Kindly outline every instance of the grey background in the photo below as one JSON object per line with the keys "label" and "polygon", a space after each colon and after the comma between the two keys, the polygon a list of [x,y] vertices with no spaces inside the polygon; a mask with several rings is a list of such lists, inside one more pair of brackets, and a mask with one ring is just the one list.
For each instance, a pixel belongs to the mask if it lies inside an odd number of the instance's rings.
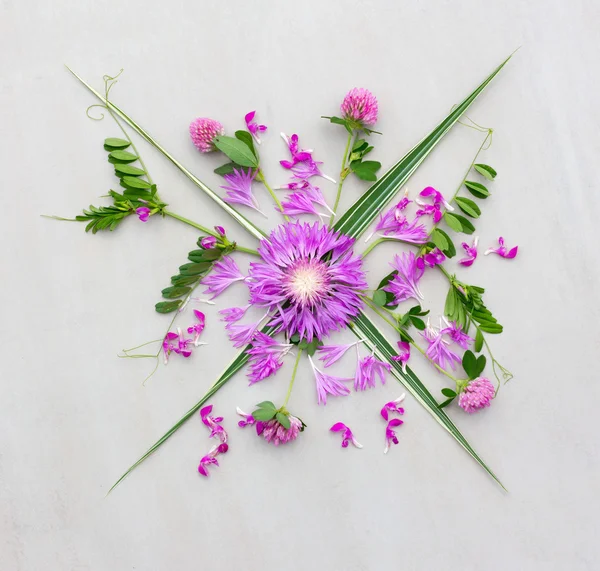
{"label": "grey background", "polygon": [[[598,2],[589,1],[237,2],[79,1],[42,2],[3,0],[0,8],[2,223],[2,395],[0,401],[0,568],[9,571],[232,569],[419,570],[598,569],[598,501],[597,368],[599,311],[595,293],[600,272],[595,229],[598,212]],[[310,426],[294,445],[278,450],[236,427],[235,405],[248,409],[259,400],[284,398],[291,363],[275,378],[250,389],[240,374],[211,400],[231,431],[231,451],[207,481],[196,475],[197,460],[209,447],[206,429],[196,417],[108,498],[104,494],[122,471],[200,397],[235,354],[214,311],[243,300],[243,288],[232,288],[207,315],[206,346],[187,361],[175,359],[142,386],[152,362],[117,359],[119,350],[160,336],[167,323],[152,310],[160,291],[195,242],[196,232],[172,220],[127,221],[114,234],[86,235],[82,226],[39,218],[39,213],[74,215],[115,184],[102,147],[102,138],[119,134],[109,119],[95,124],[83,112],[94,100],[61,66],[66,62],[98,88],[103,74],[126,70],[112,97],[209,185],[217,189],[216,157],[200,157],[189,142],[186,125],[198,114],[218,118],[233,132],[252,108],[269,127],[262,150],[269,178],[276,185],[286,180],[277,162],[286,153],[278,131],[298,132],[304,145],[314,148],[327,173],[337,176],[345,134],[318,117],[335,113],[345,92],[353,86],[368,86],[379,98],[381,119],[374,157],[389,167],[517,46],[522,49],[470,112],[472,119],[495,128],[494,145],[482,158],[500,172],[477,229],[484,249],[501,234],[521,249],[516,261],[484,258],[460,275],[487,288],[487,303],[505,326],[505,334],[491,340],[497,357],[516,374],[488,411],[471,417],[452,407],[451,415],[510,491],[504,494],[410,397],[399,444],[384,458],[380,406],[403,391],[391,378],[384,387],[317,407],[310,370],[303,366],[289,406]],[[430,184],[451,195],[479,144],[482,135],[458,125],[409,182],[413,193]],[[172,209],[207,224],[221,223],[248,245],[251,241],[157,153],[142,143],[143,155]],[[351,425],[364,448],[343,450],[327,428],[340,419]],[[446,285],[432,272],[423,279],[428,307],[440,313]],[[395,246],[382,247],[367,264],[372,282],[384,273]],[[435,394],[445,383],[431,367],[415,358],[414,369]],[[366,185],[350,181],[344,191],[343,208],[360,195]],[[278,223],[274,212],[268,221],[253,217],[265,227]],[[268,197],[258,188],[259,200],[268,208]],[[322,184],[330,198],[335,187]]]}

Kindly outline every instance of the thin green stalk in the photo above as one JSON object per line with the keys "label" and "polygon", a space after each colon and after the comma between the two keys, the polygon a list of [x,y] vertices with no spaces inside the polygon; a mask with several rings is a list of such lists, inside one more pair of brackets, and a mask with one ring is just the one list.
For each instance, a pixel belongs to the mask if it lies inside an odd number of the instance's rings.
{"label": "thin green stalk", "polygon": [[303,351],[302,349],[299,349],[297,354],[291,379],[285,399],[283,405],[285,408],[287,404],[291,395],[291,394],[296,376],[297,371],[299,362],[300,361],[300,357]]}
{"label": "thin green stalk", "polygon": [[379,238],[370,244],[367,248],[362,254],[362,258],[365,259],[368,254],[378,245],[384,242],[388,241],[392,241],[394,240],[390,238],[386,238],[382,237],[383,238]]}
{"label": "thin green stalk", "polygon": [[338,185],[336,197],[334,205],[332,211],[332,215],[330,219],[330,226],[332,226],[334,221],[336,212],[341,198],[341,194],[342,188],[345,178],[345,171],[351,143],[354,135],[353,132],[349,133],[343,157],[342,162],[340,173],[340,179]]}
{"label": "thin green stalk", "polygon": [[272,188],[268,183],[264,175],[263,171],[259,168],[257,173],[257,177],[260,182],[262,182],[265,187],[275,202],[280,212],[282,213],[285,220],[289,222],[289,217],[283,214],[283,208],[280,201]]}
{"label": "thin green stalk", "polygon": [[217,238],[220,236],[216,231],[207,228],[195,222],[173,212],[163,209],[162,212],[165,215],[171,217],[180,221],[201,231],[202,232]]}
{"label": "thin green stalk", "polygon": [[238,251],[250,254],[255,256],[260,257],[260,255],[257,250],[252,249],[240,246],[236,243],[235,246],[235,250]]}

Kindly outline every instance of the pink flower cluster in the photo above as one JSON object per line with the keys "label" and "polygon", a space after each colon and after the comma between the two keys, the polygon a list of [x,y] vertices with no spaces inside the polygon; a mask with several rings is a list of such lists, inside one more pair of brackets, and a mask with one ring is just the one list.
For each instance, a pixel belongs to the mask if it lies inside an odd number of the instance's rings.
{"label": "pink flower cluster", "polygon": [[225,134],[225,131],[223,125],[217,121],[209,118],[196,118],[190,125],[189,130],[192,141],[198,150],[203,153],[207,153],[216,150],[214,144],[214,140],[217,136],[221,136]]}
{"label": "pink flower cluster", "polygon": [[493,398],[495,397],[495,390],[493,385],[490,380],[484,377],[478,377],[468,383],[460,393],[458,401],[459,406],[466,412],[471,414],[483,408],[489,407]]}
{"label": "pink flower cluster", "polygon": [[205,314],[195,309],[193,312],[196,318],[197,322],[191,325],[187,328],[188,334],[193,334],[193,338],[186,338],[181,328],[177,328],[177,333],[173,332],[168,332],[165,337],[162,344],[165,365],[167,363],[171,353],[175,353],[187,358],[191,356],[192,352],[192,346],[197,347],[202,344],[199,340],[201,334],[205,327]]}
{"label": "pink flower cluster", "polygon": [[244,418],[238,422],[238,426],[243,428],[247,426],[255,426],[257,435],[261,437],[268,442],[276,446],[290,442],[296,439],[303,428],[303,424],[300,419],[288,413],[287,415],[290,425],[289,429],[285,427],[274,418],[266,422],[258,421],[250,414],[245,413],[238,406],[237,413]]}
{"label": "pink flower cluster", "polygon": [[364,126],[372,126],[377,122],[378,114],[378,103],[376,97],[368,90],[364,88],[353,88],[345,96],[340,107],[343,118],[350,120]]}
{"label": "pink flower cluster", "polygon": [[198,473],[208,478],[209,474],[207,467],[211,465],[219,466],[217,459],[218,456],[227,452],[229,448],[227,441],[228,437],[227,433],[221,424],[223,417],[215,417],[210,415],[214,406],[208,405],[200,410],[201,421],[210,429],[210,433],[209,438],[216,438],[220,441],[206,455],[201,458],[198,468]]}

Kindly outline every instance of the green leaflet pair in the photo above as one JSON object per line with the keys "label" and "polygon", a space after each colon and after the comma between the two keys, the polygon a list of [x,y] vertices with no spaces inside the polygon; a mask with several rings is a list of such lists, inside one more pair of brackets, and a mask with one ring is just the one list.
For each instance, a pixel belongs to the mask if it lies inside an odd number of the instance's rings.
{"label": "green leaflet pair", "polygon": [[[334,225],[334,229],[354,238],[359,238],[392,199],[433,149],[512,57],[509,56],[467,97],[425,137],[364,193]],[[360,314],[351,327],[352,331],[365,340],[370,349],[374,349],[377,357],[392,364],[392,374],[416,399],[494,479],[498,484],[502,485],[496,476],[477,454],[443,410],[439,408],[433,396],[410,369],[405,372],[392,358],[396,353],[392,346],[373,322],[365,314]],[[258,239],[265,238],[265,233],[230,206],[171,155],[146,131],[118,107],[105,98],[75,73],[69,69],[92,93],[167,158],[197,186],[253,236]],[[119,479],[110,490],[115,487],[169,438],[245,365],[248,359],[245,350],[238,355],[204,396],[192,407],[154,444]]]}

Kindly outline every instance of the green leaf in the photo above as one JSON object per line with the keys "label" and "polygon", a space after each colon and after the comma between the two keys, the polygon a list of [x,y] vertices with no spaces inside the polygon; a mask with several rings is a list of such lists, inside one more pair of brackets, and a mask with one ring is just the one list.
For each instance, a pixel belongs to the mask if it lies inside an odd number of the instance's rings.
{"label": "green leaf", "polygon": [[183,286],[172,286],[162,290],[162,296],[167,299],[172,299],[181,297],[185,295],[191,291],[191,287]]}
{"label": "green leaf", "polygon": [[251,413],[256,420],[265,422],[270,420],[274,418],[276,414],[276,410],[268,408],[259,408]]}
{"label": "green leaf", "polygon": [[443,232],[438,229],[434,229],[430,236],[431,241],[442,251],[448,250],[449,244],[447,237]]}
{"label": "green leaf", "polygon": [[177,275],[171,277],[171,281],[172,285],[177,286],[183,286],[195,284],[199,280],[199,276],[187,276]]}
{"label": "green leaf", "polygon": [[460,302],[458,301],[454,287],[451,285],[446,297],[445,305],[444,310],[444,314],[451,319],[452,319],[455,314],[456,307]]}
{"label": "green leaf", "polygon": [[365,344],[370,351],[374,349],[376,358],[388,362],[392,367],[391,372],[394,376],[432,416],[440,425],[450,433],[453,437],[479,464],[499,485],[503,486],[497,477],[478,455],[451,420],[439,407],[436,400],[413,372],[409,369],[403,372],[401,365],[392,358],[398,355],[380,331],[362,312],[355,320],[351,328],[357,337],[366,340]]}
{"label": "green leaf", "polygon": [[480,330],[478,328],[477,331],[475,338],[474,347],[475,352],[479,352],[482,350],[483,346],[484,338]]}
{"label": "green leaf", "polygon": [[445,255],[449,258],[455,257],[456,253],[456,249],[452,240],[449,236],[443,229],[437,228],[436,231],[444,237],[448,243],[448,247],[442,250]]}
{"label": "green leaf", "polygon": [[244,142],[239,140],[239,139],[227,136],[217,136],[214,140],[214,145],[235,163],[241,166],[254,168],[258,167],[258,160],[252,151]]}
{"label": "green leaf", "polygon": [[503,329],[502,325],[498,324],[494,324],[480,323],[479,328],[483,331],[487,333],[493,334],[497,334],[502,333]]}
{"label": "green leaf", "polygon": [[126,140],[118,138],[108,138],[104,140],[104,146],[106,150],[122,150],[130,146],[130,142]]}
{"label": "green leaf", "polygon": [[364,163],[359,163],[352,166],[352,171],[359,179],[369,181],[373,181],[377,180],[377,177],[373,170],[367,167],[364,167]]}
{"label": "green leaf", "polygon": [[254,141],[252,135],[248,132],[243,130],[239,130],[235,132],[235,137],[239,140],[243,142],[251,150],[253,155],[258,159],[258,156],[254,145]]}
{"label": "green leaf", "polygon": [[425,322],[421,319],[417,317],[411,315],[410,319],[414,327],[420,331],[421,331],[425,330],[426,326]]}
{"label": "green leaf", "polygon": [[476,378],[477,364],[477,359],[472,351],[468,350],[464,354],[462,360],[462,364],[463,368],[470,379]]}
{"label": "green leaf", "polygon": [[377,161],[362,161],[359,166],[363,169],[371,170],[371,171],[375,172],[381,168],[381,163]]}
{"label": "green leaf", "polygon": [[133,176],[142,176],[146,174],[144,170],[133,166],[129,164],[115,164],[115,171],[118,176],[122,176],[126,175]]}
{"label": "green leaf", "polygon": [[151,188],[151,184],[145,180],[137,177],[131,176],[122,176],[122,182],[125,183],[126,187],[136,189],[140,189],[147,190]]}
{"label": "green leaf", "polygon": [[138,158],[137,156],[127,151],[119,150],[115,150],[109,153],[109,157],[115,160],[124,163],[135,162]]}
{"label": "green leaf", "polygon": [[444,396],[451,398],[453,398],[457,396],[457,393],[451,389],[447,388],[445,388],[441,389],[441,391]]}
{"label": "green leaf", "polygon": [[381,307],[385,307],[387,300],[387,292],[377,289],[373,294],[373,302],[377,305]]}
{"label": "green leaf", "polygon": [[457,232],[462,232],[463,230],[462,225],[456,215],[452,214],[448,212],[444,212],[443,218],[450,228]]}
{"label": "green leaf", "polygon": [[261,401],[263,402],[257,404],[256,406],[259,408],[271,409],[275,410],[277,408],[276,407],[273,402],[269,401]]}
{"label": "green leaf", "polygon": [[[188,254],[202,259],[197,261],[214,261],[219,259],[222,255],[222,250],[219,248],[214,248],[206,249],[202,248],[191,252]],[[203,237],[198,239],[197,245],[201,246],[201,242]]]}
{"label": "green leaf", "polygon": [[192,276],[201,274],[207,272],[211,268],[212,264],[208,262],[202,262],[198,263],[193,263],[185,264],[179,267],[180,273],[185,276]]}
{"label": "green leaf", "polygon": [[475,170],[489,180],[494,180],[497,175],[497,171],[490,166],[485,164],[475,164],[474,166]]}
{"label": "green leaf", "polygon": [[484,355],[480,355],[477,359],[477,370],[476,377],[479,377],[485,368],[486,364],[486,358]]}
{"label": "green leaf", "polygon": [[452,216],[458,220],[462,228],[462,232],[469,235],[473,233],[475,229],[474,225],[470,221],[470,220],[463,216],[458,214],[452,214]]}
{"label": "green leaf", "polygon": [[472,194],[478,198],[483,199],[487,198],[490,194],[487,188],[483,185],[477,182],[471,181],[465,181],[465,186]]}
{"label": "green leaf", "polygon": [[214,173],[223,176],[228,174],[232,174],[234,172],[234,168],[238,165],[232,162],[225,164],[218,168],[214,169]]}
{"label": "green leaf", "polygon": [[291,425],[290,422],[289,417],[285,414],[279,411],[276,415],[276,419],[284,428],[289,429]]}
{"label": "green leaf", "polygon": [[183,300],[179,300],[175,301],[163,302],[156,303],[155,308],[156,312],[165,314],[173,312],[177,310],[181,304]]}
{"label": "green leaf", "polygon": [[355,153],[359,153],[364,150],[368,148],[369,145],[367,141],[363,139],[357,139],[354,144],[352,148],[352,152]]}
{"label": "green leaf", "polygon": [[456,197],[455,202],[464,213],[474,218],[478,218],[481,214],[481,210],[477,204],[471,200],[463,197]]}

